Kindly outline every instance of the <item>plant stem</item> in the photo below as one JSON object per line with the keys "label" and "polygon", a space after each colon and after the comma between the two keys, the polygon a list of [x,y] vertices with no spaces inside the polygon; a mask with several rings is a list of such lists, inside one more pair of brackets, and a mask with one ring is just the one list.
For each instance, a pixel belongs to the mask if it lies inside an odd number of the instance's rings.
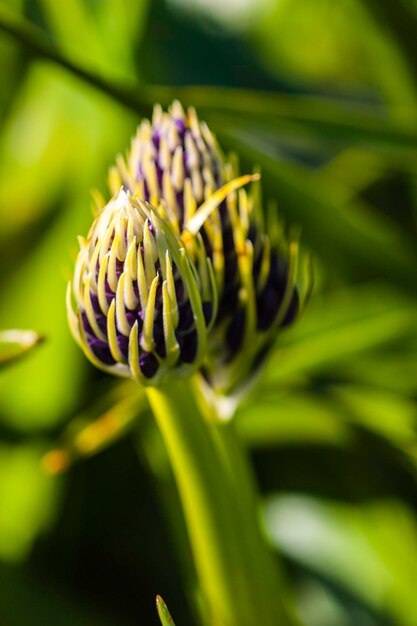
{"label": "plant stem", "polygon": [[288,626],[290,622],[283,609],[281,584],[273,560],[261,535],[256,513],[256,504],[250,472],[232,428],[206,418],[208,407],[194,380],[176,380],[165,386],[147,388],[146,392],[168,452],[182,503],[200,585],[207,607],[207,623],[211,626]]}

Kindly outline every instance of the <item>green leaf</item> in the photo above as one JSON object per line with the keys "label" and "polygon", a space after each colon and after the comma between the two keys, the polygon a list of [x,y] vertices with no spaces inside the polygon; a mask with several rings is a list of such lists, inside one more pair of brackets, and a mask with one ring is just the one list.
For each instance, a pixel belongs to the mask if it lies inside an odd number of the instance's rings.
{"label": "green leaf", "polygon": [[140,416],[146,412],[148,405],[144,390],[132,381],[125,381],[115,384],[99,401],[99,408],[93,406],[71,420],[60,437],[54,448],[50,450],[43,456],[42,465],[49,474],[57,474],[67,470],[75,461],[93,456],[111,445],[119,439],[134,426]]}
{"label": "green leaf", "polygon": [[42,471],[39,462],[42,451],[42,447],[33,443],[29,444],[7,445],[1,442],[0,447],[0,560],[8,562],[19,561],[28,555],[36,538],[50,523],[55,513],[57,490],[58,485]]}
{"label": "green leaf", "polygon": [[162,626],[175,626],[175,624],[166,605],[161,596],[158,595],[156,598],[156,604],[158,613]]}
{"label": "green leaf", "polygon": [[132,81],[136,77],[134,54],[136,46],[140,45],[144,19],[148,9],[148,0],[124,0],[122,11],[118,0],[108,0],[87,5],[83,0],[72,0],[70,4],[66,5],[65,10],[53,0],[38,0],[44,21],[58,43],[59,47],[70,59],[82,64],[90,64],[90,59],[94,59],[97,71],[107,72],[123,80]]}
{"label": "green leaf", "polygon": [[21,357],[37,346],[43,341],[43,337],[34,331],[28,330],[8,330],[4,331],[0,331],[0,366],[4,366]]}
{"label": "green leaf", "polygon": [[356,384],[366,383],[369,387],[393,392],[404,396],[415,397],[417,393],[417,380],[415,372],[417,360],[417,350],[411,346],[410,348],[399,345],[390,350],[385,350],[382,357],[381,351],[373,350],[369,353],[362,353],[360,358],[353,358],[333,365],[333,371],[337,379]]}
{"label": "green leaf", "polygon": [[335,385],[330,391],[328,400],[330,405],[339,407],[339,417],[350,424],[359,426],[384,438],[393,446],[397,448],[410,458],[416,468],[417,464],[417,433],[415,427],[415,401],[395,393],[383,390],[370,388],[362,384],[357,385]]}
{"label": "green leaf", "polygon": [[306,311],[296,326],[280,338],[276,351],[271,357],[261,382],[261,387],[277,384],[276,382],[324,371],[351,358],[359,358],[362,354],[402,338],[407,338],[414,335],[416,312],[416,307],[414,301],[402,297],[396,292],[373,283],[368,283],[328,294],[319,294],[312,298]]}
{"label": "green leaf", "polygon": [[319,445],[323,444],[342,448],[350,442],[352,435],[352,429],[340,420],[334,406],[330,405],[327,399],[301,388],[294,390],[289,389],[267,393],[262,392],[237,411],[235,418],[239,434],[252,449],[272,447],[291,444],[302,445]]}
{"label": "green leaf", "polygon": [[415,581],[417,577],[417,520],[413,511],[401,502],[394,500],[383,500],[363,503],[356,506],[291,494],[269,498],[266,505],[266,521],[269,534],[281,551],[310,569],[335,581],[361,598],[372,608],[382,614],[388,613],[398,626],[414,626],[416,622],[415,601]]}
{"label": "green leaf", "polygon": [[336,263],[340,271],[347,271],[352,277],[360,276],[363,272],[391,278],[407,288],[414,288],[417,281],[417,261],[415,247],[395,226],[381,215],[375,215],[364,203],[357,201],[346,202],[346,195],[343,189],[339,188],[336,182],[324,175],[295,163],[280,159],[271,143],[252,133],[231,130],[224,128],[220,137],[228,146],[244,156],[250,162],[258,162],[262,169],[262,177],[268,196],[276,199],[280,208],[289,219],[291,224],[297,223],[303,228],[303,238],[332,268]]}

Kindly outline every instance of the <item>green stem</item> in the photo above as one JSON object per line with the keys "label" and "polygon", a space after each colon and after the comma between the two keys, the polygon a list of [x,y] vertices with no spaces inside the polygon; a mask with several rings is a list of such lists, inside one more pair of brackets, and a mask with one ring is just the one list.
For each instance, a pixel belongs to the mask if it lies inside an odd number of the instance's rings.
{"label": "green stem", "polygon": [[[235,495],[236,509],[240,511],[241,526],[240,531],[243,535],[245,544],[252,559],[252,580],[260,581],[262,588],[262,593],[271,600],[279,588],[283,592],[283,584],[278,568],[278,561],[267,546],[267,539],[262,533],[259,516],[259,504],[257,496],[257,487],[244,449],[237,435],[234,422],[223,422],[217,425],[219,447],[223,454],[226,469],[229,471],[230,478]],[[270,607],[272,611],[276,598]]]}
{"label": "green stem", "polygon": [[233,430],[206,418],[208,408],[194,380],[178,380],[165,386],[147,388],[147,395],[166,446],[180,494],[200,585],[207,607],[207,623],[211,626],[288,626],[289,620],[283,609],[280,580],[274,568],[274,563],[260,532],[252,483],[246,461]]}

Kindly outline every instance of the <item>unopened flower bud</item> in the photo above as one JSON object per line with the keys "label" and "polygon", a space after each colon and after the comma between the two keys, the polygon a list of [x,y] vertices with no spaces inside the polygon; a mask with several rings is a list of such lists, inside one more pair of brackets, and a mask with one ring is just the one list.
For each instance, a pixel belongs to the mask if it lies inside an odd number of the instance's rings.
{"label": "unopened flower bud", "polygon": [[[76,262],[74,278],[68,292],[68,310],[70,325],[76,339],[90,360],[98,367],[108,372],[131,377],[144,384],[155,384],[173,373],[189,374],[198,367],[205,355],[207,331],[215,316],[216,289],[210,263],[202,249],[197,264],[193,263],[168,224],[157,215],[152,206],[121,190],[98,214],[86,239],[80,239],[80,251]],[[72,306],[71,292],[75,301],[75,312]]]}
{"label": "unopened flower bud", "polygon": [[[176,100],[165,113],[159,105],[155,106],[152,121],[144,120],[139,127],[126,159],[120,158],[110,172],[109,183],[113,191],[121,186],[141,199],[150,200],[159,216],[170,223],[174,233],[183,243],[194,263],[201,256],[203,247],[212,264],[218,296],[218,313],[209,339],[204,371],[211,384],[226,393],[243,383],[255,373],[259,364],[272,344],[279,330],[291,324],[300,310],[300,295],[296,285],[297,247],[295,242],[288,244],[282,233],[275,213],[271,212],[269,223],[265,227],[259,182],[254,184],[250,193],[240,187],[252,177],[238,178],[237,158],[232,155],[225,157],[205,122],[200,122],[193,107],[185,111]],[[202,222],[203,207],[222,189],[222,196],[215,201]],[[198,232],[194,229],[192,238],[188,238],[188,229],[197,215],[200,222]]]}

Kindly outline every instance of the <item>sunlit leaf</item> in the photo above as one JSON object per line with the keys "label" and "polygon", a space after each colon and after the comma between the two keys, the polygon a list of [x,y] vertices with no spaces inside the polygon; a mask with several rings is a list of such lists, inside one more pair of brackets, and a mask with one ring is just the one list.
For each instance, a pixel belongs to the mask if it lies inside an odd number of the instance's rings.
{"label": "sunlit leaf", "polygon": [[[306,80],[321,91],[325,85],[340,97],[346,97],[346,92],[354,94],[358,101],[371,100],[382,96],[385,102],[398,108],[395,114],[401,118],[405,113],[405,104],[409,105],[408,115],[413,116],[411,109],[417,95],[410,74],[410,44],[407,55],[399,54],[397,42],[388,36],[388,31],[378,13],[384,13],[384,5],[388,6],[394,17],[389,21],[394,23],[406,13],[400,6],[406,4],[408,12],[412,12],[413,1],[403,0],[399,2],[350,0],[335,4],[332,0],[315,0],[314,4],[307,0],[299,0],[295,3],[290,0],[282,0],[271,4],[254,28],[258,53],[269,70],[279,79],[283,74],[297,80]],[[375,5],[377,19],[365,9],[371,4]],[[406,23],[410,34],[413,22],[409,19]]]}
{"label": "sunlit leaf", "polygon": [[415,425],[415,403],[410,399],[388,391],[369,388],[363,385],[345,385],[335,386],[330,393],[330,404],[334,397],[340,407],[340,414],[341,418],[351,423],[356,424],[387,439],[390,443],[401,450],[412,459],[415,464],[417,460],[417,433]]}
{"label": "sunlit leaf", "polygon": [[400,298],[398,294],[372,283],[364,285],[360,285],[344,291],[314,296],[300,323],[293,330],[282,337],[276,350],[270,360],[260,385],[294,376],[303,375],[322,370],[356,355],[386,344],[394,340],[414,335],[415,306],[412,300]]}
{"label": "sunlit leaf", "polygon": [[159,617],[163,626],[176,626],[165,603],[161,597],[157,595],[156,602]]}
{"label": "sunlit leaf", "polygon": [[377,388],[411,397],[414,397],[417,391],[417,380],[415,372],[417,360],[417,351],[411,346],[409,350],[400,345],[384,352],[383,359],[376,349],[370,353],[362,354],[360,358],[353,358],[334,365],[333,372],[337,379],[357,384],[366,384],[371,388]]}
{"label": "sunlit leaf", "polygon": [[344,585],[380,612],[388,611],[396,623],[406,626],[415,625],[415,589],[417,554],[417,521],[414,514],[407,506],[395,501],[377,501],[356,506],[321,501],[304,496],[286,495],[269,499],[266,506],[266,524],[271,537],[285,553],[316,571],[329,576]]}
{"label": "sunlit leaf", "polygon": [[4,366],[27,353],[29,351],[42,342],[43,337],[34,331],[24,330],[8,330],[4,331],[0,331],[0,366]]}
{"label": "sunlit leaf", "polygon": [[42,460],[42,466],[48,474],[58,474],[66,470],[74,462],[79,459],[87,458],[99,452],[112,444],[125,434],[133,426],[135,422],[148,408],[146,397],[143,389],[131,381],[117,385],[100,400],[100,406],[106,405],[106,410],[96,417],[96,407],[90,407],[86,414],[78,416],[70,421],[56,446],[45,454]]}
{"label": "sunlit leaf", "polygon": [[56,504],[57,486],[53,481],[42,472],[39,463],[42,447],[35,444],[12,445],[0,444],[0,558],[10,562],[22,560],[27,555],[39,533],[46,528],[53,518]]}
{"label": "sunlit leaf", "polygon": [[342,422],[338,417],[337,409],[329,404],[327,400],[316,394],[300,389],[281,391],[277,389],[275,393],[267,394],[263,393],[253,402],[249,402],[239,410],[235,418],[237,423],[238,432],[251,448],[264,448],[290,444],[301,445],[308,444],[313,445],[324,444],[338,447],[347,445],[351,439],[352,433],[348,425]]}
{"label": "sunlit leaf", "polygon": [[65,12],[54,0],[39,0],[45,21],[59,44],[60,49],[71,59],[89,66],[94,58],[95,71],[106,72],[121,79],[132,80],[136,78],[135,65],[133,56],[134,45],[140,43],[141,28],[147,8],[147,1],[136,2],[131,0],[124,0],[122,11],[117,0],[109,0],[87,6],[82,0],[72,0],[71,4],[66,6]]}

